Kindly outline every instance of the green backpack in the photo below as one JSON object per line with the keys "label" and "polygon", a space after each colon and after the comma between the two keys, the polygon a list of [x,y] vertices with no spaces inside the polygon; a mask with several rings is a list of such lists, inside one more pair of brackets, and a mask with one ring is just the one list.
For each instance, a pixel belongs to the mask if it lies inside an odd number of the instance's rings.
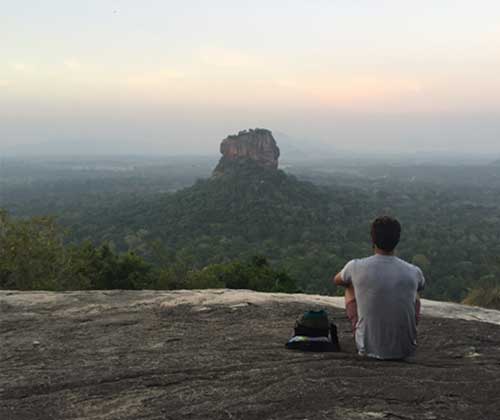
{"label": "green backpack", "polygon": [[322,332],[328,335],[330,324],[327,312],[324,310],[313,311],[315,310],[309,310],[304,313],[296,322],[296,328],[302,328],[310,330],[314,333],[320,334]]}
{"label": "green backpack", "polygon": [[340,347],[338,339],[337,329],[334,323],[330,323],[327,312],[324,310],[315,311],[311,310],[305,312],[296,322],[294,329],[294,335],[286,344],[286,348],[296,350],[326,352],[340,351]]}

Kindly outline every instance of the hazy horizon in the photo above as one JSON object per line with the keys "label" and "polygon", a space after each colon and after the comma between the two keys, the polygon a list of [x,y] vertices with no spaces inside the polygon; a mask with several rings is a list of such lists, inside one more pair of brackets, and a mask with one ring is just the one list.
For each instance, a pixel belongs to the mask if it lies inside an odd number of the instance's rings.
{"label": "hazy horizon", "polygon": [[245,128],[264,127],[316,149],[336,151],[409,153],[426,152],[500,156],[500,3],[492,0],[467,1],[451,0],[414,2],[407,0],[353,1],[258,1],[243,5],[228,0],[175,2],[150,0],[139,4],[130,0],[72,2],[51,0],[35,5],[20,1],[3,5],[0,26],[0,154],[36,154],[38,148],[51,155],[71,148],[87,150],[90,154],[123,153],[166,154],[217,154],[220,140]]}

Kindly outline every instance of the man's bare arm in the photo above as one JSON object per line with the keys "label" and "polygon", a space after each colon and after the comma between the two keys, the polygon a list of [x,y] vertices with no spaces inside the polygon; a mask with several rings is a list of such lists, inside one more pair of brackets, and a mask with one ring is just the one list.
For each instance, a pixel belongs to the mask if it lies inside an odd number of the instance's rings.
{"label": "man's bare arm", "polygon": [[349,285],[344,282],[340,271],[333,279],[334,284],[338,286],[348,287]]}

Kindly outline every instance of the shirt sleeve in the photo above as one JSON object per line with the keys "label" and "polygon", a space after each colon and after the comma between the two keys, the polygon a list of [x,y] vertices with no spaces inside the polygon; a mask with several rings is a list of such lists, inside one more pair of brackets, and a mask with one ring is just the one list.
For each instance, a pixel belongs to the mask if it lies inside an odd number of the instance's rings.
{"label": "shirt sleeve", "polygon": [[418,281],[417,290],[419,292],[425,289],[425,278],[422,271],[419,267],[416,267],[417,271],[417,277]]}
{"label": "shirt sleeve", "polygon": [[355,260],[350,260],[344,267],[341,271],[340,274],[343,282],[347,285],[351,285],[352,283],[352,279],[354,264]]}

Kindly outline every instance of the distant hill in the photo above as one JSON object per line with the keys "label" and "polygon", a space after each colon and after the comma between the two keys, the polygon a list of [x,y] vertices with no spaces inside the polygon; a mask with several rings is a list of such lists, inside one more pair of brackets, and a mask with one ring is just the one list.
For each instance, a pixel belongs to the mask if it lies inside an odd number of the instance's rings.
{"label": "distant hill", "polygon": [[[251,161],[241,162],[226,162],[224,175],[198,181],[192,186],[174,193],[157,196],[144,200],[130,199],[128,203],[119,202],[119,206],[98,210],[100,214],[93,214],[91,222],[85,222],[78,227],[79,236],[102,240],[111,240],[120,248],[126,248],[128,240],[145,240],[150,243],[156,241],[164,248],[186,256],[192,265],[199,268],[207,264],[260,254],[267,256],[270,260],[284,262],[288,259],[288,267],[292,267],[292,274],[304,278],[305,267],[311,267],[308,271],[307,283],[300,286],[326,291],[329,286],[325,281],[333,267],[340,267],[347,256],[340,254],[342,249],[349,250],[349,243],[365,243],[367,253],[369,249],[365,236],[358,233],[360,225],[367,225],[366,215],[361,210],[366,207],[367,198],[359,192],[346,189],[322,188],[307,182],[300,181],[282,171],[262,167]],[[347,236],[348,244],[341,243]]]}
{"label": "distant hill", "polygon": [[[290,241],[301,240],[306,229],[313,229],[319,225],[327,226],[332,223],[334,217],[339,218],[344,214],[342,206],[331,203],[331,197],[313,184],[300,181],[280,170],[264,169],[251,162],[226,164],[224,176],[207,180],[199,181],[193,186],[178,192],[172,196],[164,197],[160,204],[161,215],[156,226],[170,237],[180,235],[177,240],[184,240],[186,234],[195,235],[217,235],[240,236],[247,241],[261,240],[262,238],[279,236],[282,241]],[[189,228],[187,232],[180,232],[179,227]]]}
{"label": "distant hill", "polygon": [[269,131],[258,129],[250,132],[244,131],[223,141],[223,146],[231,142],[223,151],[223,155],[211,178],[197,181],[194,185],[172,194],[161,195],[149,201],[133,202],[128,206],[116,209],[99,218],[100,222],[112,225],[145,228],[153,235],[172,246],[179,247],[191,241],[201,241],[209,237],[227,241],[240,241],[259,244],[267,239],[278,238],[280,243],[293,243],[320,235],[324,237],[325,229],[332,229],[349,214],[350,220],[354,220],[359,212],[349,206],[353,194],[357,195],[356,201],[362,200],[362,194],[337,187],[337,195],[332,195],[333,188],[326,189],[301,181],[277,168],[277,158],[279,151]]}
{"label": "distant hill", "polygon": [[286,161],[301,161],[315,159],[333,159],[342,153],[332,145],[324,144],[309,138],[297,138],[289,135],[283,132],[273,132],[273,133],[279,146],[283,156]]}
{"label": "distant hill", "polygon": [[97,209],[91,219],[76,226],[78,237],[111,241],[120,249],[127,248],[130,243],[157,243],[163,249],[186,257],[196,269],[209,264],[259,254],[284,265],[298,278],[302,278],[301,288],[326,291],[332,286],[324,280],[331,276],[331,271],[341,267],[347,257],[342,251],[352,252],[361,242],[365,254],[371,251],[364,231],[360,232],[359,226],[367,226],[370,214],[367,196],[359,191],[346,188],[320,187],[308,182],[301,181],[277,168],[278,149],[272,136],[267,130],[255,130],[228,137],[223,144],[223,155],[211,178],[197,181],[194,185],[179,191],[138,200],[132,196],[127,203],[121,202],[108,208]]}
{"label": "distant hill", "polygon": [[[286,270],[303,291],[327,293],[335,291],[328,279],[350,259],[372,254],[369,226],[374,217],[383,214],[396,215],[403,223],[403,237],[397,253],[401,258],[422,266],[428,280],[425,297],[462,301],[470,290],[483,285],[496,284],[500,271],[499,248],[496,234],[500,221],[500,207],[495,183],[486,183],[490,190],[476,194],[473,184],[465,190],[462,182],[459,187],[440,187],[395,167],[386,168],[364,181],[343,184],[330,177],[321,186],[298,179],[277,168],[278,146],[269,130],[257,129],[244,131],[229,137],[221,151],[223,155],[211,177],[195,182],[192,186],[175,192],[150,194],[138,189],[122,193],[107,190],[75,195],[60,204],[59,196],[44,195],[38,198],[42,202],[50,201],[71,233],[71,240],[77,242],[87,239],[95,243],[107,242],[118,251],[132,250],[160,265],[197,271],[213,263],[226,263],[237,259],[248,260],[255,256],[265,256],[276,270]],[[492,180],[495,171],[483,169]],[[432,171],[428,168],[422,168],[422,176]],[[458,167],[455,175],[465,177]]]}

